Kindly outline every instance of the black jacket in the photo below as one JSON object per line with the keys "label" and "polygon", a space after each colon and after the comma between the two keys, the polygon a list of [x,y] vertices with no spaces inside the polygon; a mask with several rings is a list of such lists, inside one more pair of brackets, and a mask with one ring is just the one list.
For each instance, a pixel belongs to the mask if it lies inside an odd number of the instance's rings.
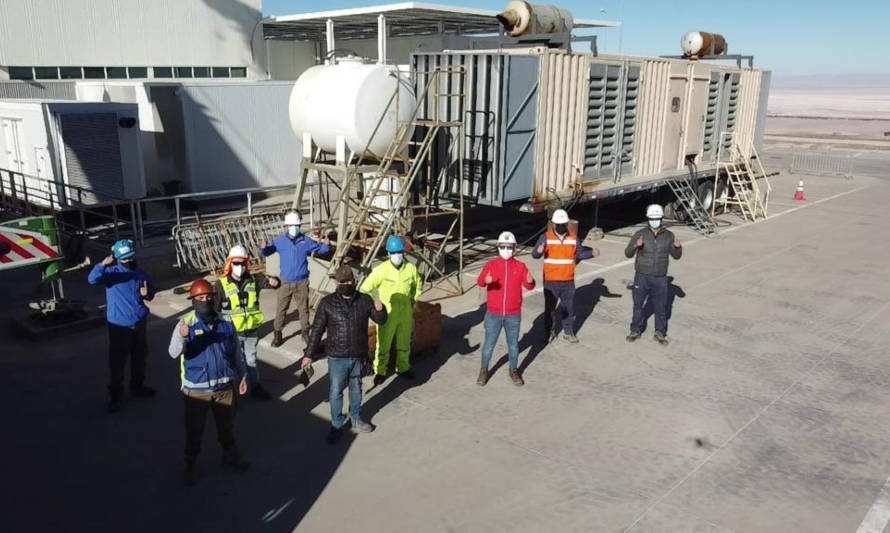
{"label": "black jacket", "polygon": [[319,351],[322,335],[327,331],[327,336],[323,346],[326,357],[333,358],[357,357],[362,358],[368,357],[368,319],[380,325],[388,319],[385,307],[377,311],[370,296],[357,291],[352,298],[347,299],[336,293],[328,295],[321,299],[317,307],[305,355],[312,358]]}
{"label": "black jacket", "polygon": [[[626,257],[631,258],[636,254],[635,267],[637,272],[653,276],[663,276],[667,275],[669,259],[670,254],[676,261],[682,257],[682,248],[674,246],[675,235],[670,231],[663,228],[657,235],[649,228],[643,228],[635,233],[631,238],[625,252]],[[636,242],[642,236],[644,243],[641,249],[636,249]]]}

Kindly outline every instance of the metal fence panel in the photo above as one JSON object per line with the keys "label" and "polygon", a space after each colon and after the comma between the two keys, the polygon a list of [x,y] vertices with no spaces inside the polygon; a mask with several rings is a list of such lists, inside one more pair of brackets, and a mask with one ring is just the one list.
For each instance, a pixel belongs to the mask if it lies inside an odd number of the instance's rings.
{"label": "metal fence panel", "polygon": [[261,241],[270,242],[282,233],[284,212],[246,214],[222,217],[208,221],[200,221],[195,223],[178,225],[173,230],[173,237],[176,244],[176,249],[181,266],[197,272],[207,272],[218,274],[224,267],[229,249],[236,244],[241,244],[247,247],[251,254],[250,268],[255,271],[263,270],[264,265],[259,253]]}
{"label": "metal fence panel", "polygon": [[820,176],[842,176],[846,178],[852,178],[853,156],[833,153],[807,152],[793,152],[790,173],[810,174]]}

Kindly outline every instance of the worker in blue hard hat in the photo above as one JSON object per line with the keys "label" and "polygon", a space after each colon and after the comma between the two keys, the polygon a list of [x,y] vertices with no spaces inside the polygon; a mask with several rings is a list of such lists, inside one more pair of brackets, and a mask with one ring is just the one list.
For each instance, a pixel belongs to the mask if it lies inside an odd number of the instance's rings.
{"label": "worker in blue hard hat", "polygon": [[124,372],[128,357],[130,361],[130,394],[136,397],[154,397],[155,390],[145,385],[147,346],[146,319],[150,311],[144,302],[154,299],[155,291],[147,274],[137,266],[135,248],[133,240],[123,239],[114,243],[111,254],[93,268],[88,277],[88,282],[93,285],[103,284],[106,288],[107,318],[109,333],[109,360],[110,378],[108,388],[110,396],[108,413],[119,411],[122,403]]}
{"label": "worker in blue hard hat", "polygon": [[415,265],[405,260],[405,247],[403,239],[398,236],[390,236],[385,244],[389,260],[375,267],[362,284],[360,290],[368,295],[376,291],[388,314],[386,322],[378,326],[374,364],[374,384],[378,385],[384,382],[387,374],[391,350],[394,342],[397,354],[396,369],[399,376],[409,379],[415,379],[410,364],[411,343],[414,324],[414,304],[422,294],[422,281]]}

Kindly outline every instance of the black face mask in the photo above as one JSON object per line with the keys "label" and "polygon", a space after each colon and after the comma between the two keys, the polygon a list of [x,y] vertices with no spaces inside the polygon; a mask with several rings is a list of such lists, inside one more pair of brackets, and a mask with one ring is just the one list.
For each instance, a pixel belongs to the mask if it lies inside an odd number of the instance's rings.
{"label": "black face mask", "polygon": [[193,300],[192,304],[197,316],[206,322],[212,320],[216,315],[215,307],[212,301],[203,301]]}
{"label": "black face mask", "polygon": [[555,228],[556,233],[563,235],[567,234],[568,230],[568,225],[566,224],[557,224],[556,223]]}
{"label": "black face mask", "polygon": [[355,284],[350,283],[348,284],[339,284],[336,289],[336,292],[340,295],[345,298],[352,298],[355,293]]}
{"label": "black face mask", "polygon": [[137,268],[137,264],[135,260],[130,260],[132,261],[122,262],[120,264],[131,270],[135,270]]}

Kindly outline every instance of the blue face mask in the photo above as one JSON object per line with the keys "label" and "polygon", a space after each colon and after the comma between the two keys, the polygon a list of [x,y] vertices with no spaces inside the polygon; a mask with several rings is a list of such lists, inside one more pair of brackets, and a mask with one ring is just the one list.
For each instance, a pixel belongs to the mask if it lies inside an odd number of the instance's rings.
{"label": "blue face mask", "polygon": [[297,237],[300,233],[300,228],[297,226],[289,226],[288,229],[288,234],[293,238]]}
{"label": "blue face mask", "polygon": [[661,222],[663,222],[659,219],[650,219],[648,222],[650,228],[655,229],[659,229],[661,226]]}

